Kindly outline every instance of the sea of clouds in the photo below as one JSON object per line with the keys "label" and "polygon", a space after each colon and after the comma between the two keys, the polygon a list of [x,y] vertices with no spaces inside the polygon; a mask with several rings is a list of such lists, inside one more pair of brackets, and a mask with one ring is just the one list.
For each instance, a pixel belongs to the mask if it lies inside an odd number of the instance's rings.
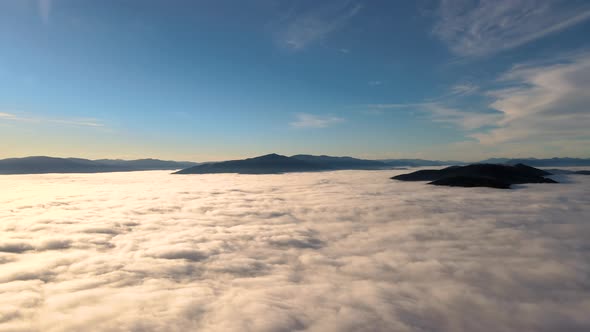
{"label": "sea of clouds", "polygon": [[438,187],[388,179],[405,171],[347,171],[274,175],[171,175],[164,171],[126,173],[23,175],[0,176],[0,331],[505,331],[590,331],[590,176],[575,175],[559,178],[565,183],[522,185],[513,190]]}

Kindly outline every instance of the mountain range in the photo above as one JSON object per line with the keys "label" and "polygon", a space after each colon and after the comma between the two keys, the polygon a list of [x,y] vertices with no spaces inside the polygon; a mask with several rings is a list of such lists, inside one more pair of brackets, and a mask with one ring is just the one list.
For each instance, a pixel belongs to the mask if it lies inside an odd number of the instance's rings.
{"label": "mountain range", "polygon": [[[349,157],[336,157],[323,155],[319,156],[300,154],[289,157],[272,153],[272,154],[240,160],[234,160],[197,165],[177,172],[174,174],[197,174],[220,173],[261,174],[339,170],[367,170],[388,169],[401,166],[418,167],[429,166],[466,165],[467,163],[459,161],[448,161],[413,159],[368,160]],[[590,159],[561,158],[545,159],[503,159],[495,159],[494,164],[516,165],[526,163],[530,160],[537,166],[551,166],[555,165],[564,166],[575,166],[584,165],[586,160],[590,166]],[[483,161],[475,164],[490,164],[490,161]]]}
{"label": "mountain range", "polygon": [[12,158],[0,160],[0,174],[31,174],[54,173],[93,173],[112,172],[133,171],[156,170],[173,170],[191,167],[198,164],[193,162],[181,162],[152,159],[127,160],[111,159],[92,160],[77,158],[58,158],[42,156],[33,156],[35,157],[16,158]]}
{"label": "mountain range", "polygon": [[221,162],[198,165],[177,172],[174,174],[197,174],[220,173],[259,174],[271,174],[293,172],[327,171],[334,170],[367,170],[388,169],[392,166],[382,161],[360,159],[349,157],[336,157],[323,155],[319,156],[299,154],[289,157],[272,153],[267,155],[240,160],[233,160]]}
{"label": "mountain range", "polygon": [[[388,169],[395,167],[414,167],[433,166],[466,165],[466,162],[448,160],[400,159],[369,160],[350,157],[337,157],[322,155],[318,156],[301,154],[288,157],[275,154],[271,154],[258,157],[239,160],[203,163],[170,161],[154,159],[125,160],[115,159],[105,159],[93,160],[77,158],[58,158],[41,156],[20,158],[12,158],[0,160],[0,174],[29,174],[52,173],[88,173],[134,171],[155,170],[180,170],[177,174],[237,173],[250,174],[320,171],[337,170],[365,170]],[[527,158],[521,159],[493,158],[479,162],[479,164],[504,164],[509,165],[524,164],[536,167],[590,166],[590,159],[574,158],[555,158],[545,159]]]}
{"label": "mountain range", "polygon": [[199,174],[222,173],[257,174],[271,174],[291,172],[304,172],[329,170],[329,168],[323,164],[275,154],[270,154],[241,160],[234,160],[198,165],[179,171],[173,174]]}
{"label": "mountain range", "polygon": [[524,164],[536,167],[561,167],[584,166],[590,166],[590,158],[548,158],[544,159],[530,158],[491,158],[478,162],[483,164],[487,163],[500,164],[516,165],[517,164]]}
{"label": "mountain range", "polygon": [[459,165],[464,165],[468,163],[461,161],[446,160],[448,161],[436,160],[412,159],[383,159],[385,160],[378,160],[390,166],[399,167],[413,167],[434,166],[438,166]]}

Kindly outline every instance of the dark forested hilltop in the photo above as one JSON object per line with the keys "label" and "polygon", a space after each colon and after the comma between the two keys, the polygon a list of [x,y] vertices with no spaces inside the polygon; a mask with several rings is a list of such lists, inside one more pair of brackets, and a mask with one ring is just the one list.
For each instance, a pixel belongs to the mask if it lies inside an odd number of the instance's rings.
{"label": "dark forested hilltop", "polygon": [[392,177],[392,179],[403,181],[432,181],[428,184],[436,185],[462,187],[489,187],[503,189],[509,189],[511,185],[515,184],[538,183],[557,183],[556,181],[546,177],[553,174],[546,171],[522,164],[513,165],[493,164],[473,164],[465,166],[453,166],[438,170],[421,170],[407,174],[403,174]]}

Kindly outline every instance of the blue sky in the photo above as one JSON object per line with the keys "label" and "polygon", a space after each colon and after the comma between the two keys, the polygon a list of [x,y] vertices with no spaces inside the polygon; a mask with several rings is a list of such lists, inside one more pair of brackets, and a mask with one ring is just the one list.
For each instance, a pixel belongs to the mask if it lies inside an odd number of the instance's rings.
{"label": "blue sky", "polygon": [[485,1],[288,1],[254,0],[250,1],[5,0],[0,3],[0,138],[3,142],[0,157],[35,155],[123,158],[151,157],[200,161],[243,157],[275,152],[283,154],[309,153],[379,158],[408,157],[475,160],[493,156],[525,157],[590,156],[590,1],[553,1],[503,0]]}

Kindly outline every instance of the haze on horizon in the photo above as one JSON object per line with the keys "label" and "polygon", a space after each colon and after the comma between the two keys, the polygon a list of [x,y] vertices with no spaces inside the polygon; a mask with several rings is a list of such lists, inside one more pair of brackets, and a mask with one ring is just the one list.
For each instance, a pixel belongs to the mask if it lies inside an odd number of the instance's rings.
{"label": "haze on horizon", "polygon": [[294,1],[173,1],[7,0],[0,2],[0,138],[0,158],[40,155],[91,158],[154,158],[197,161],[233,159],[275,152],[287,155],[302,153],[352,156],[366,158],[411,158],[477,160],[493,157],[590,157],[590,47],[590,2],[581,0],[530,1],[522,0],[477,1]]}

